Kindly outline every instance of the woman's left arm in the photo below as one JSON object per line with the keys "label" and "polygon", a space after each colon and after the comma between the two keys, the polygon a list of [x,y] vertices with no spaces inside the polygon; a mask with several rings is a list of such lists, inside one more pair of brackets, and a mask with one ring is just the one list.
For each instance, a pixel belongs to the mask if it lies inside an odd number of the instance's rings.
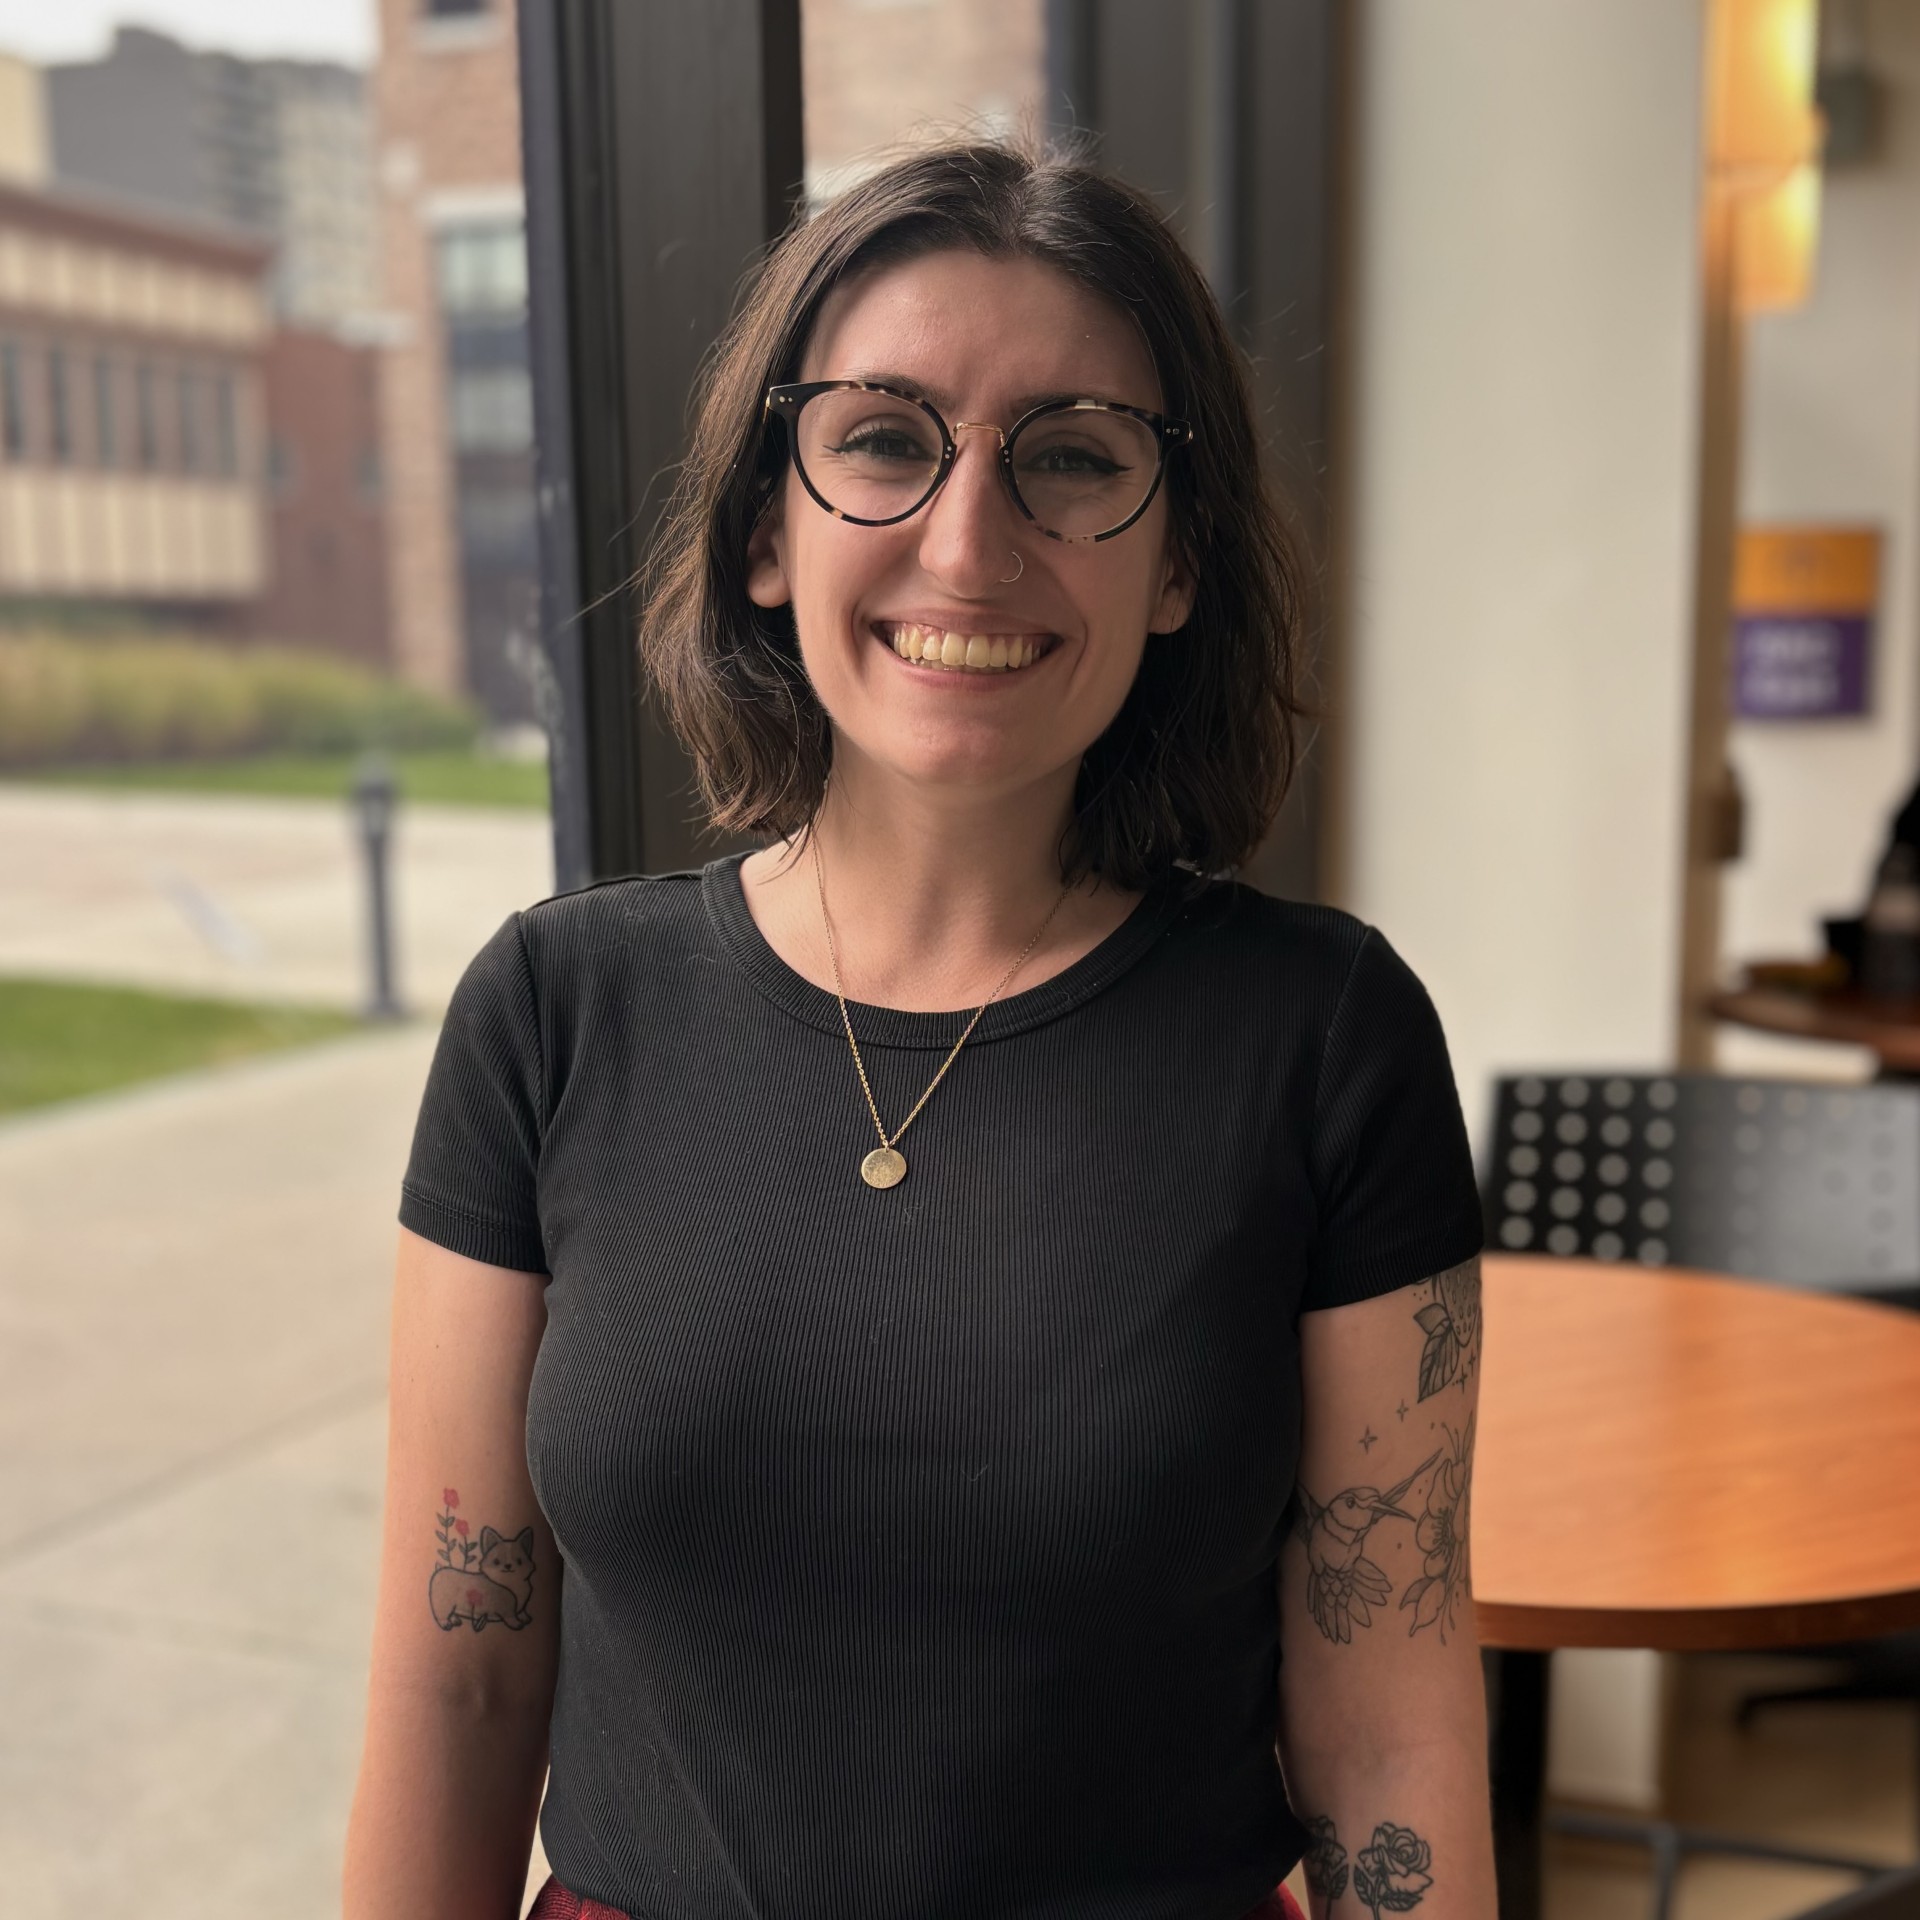
{"label": "woman's left arm", "polygon": [[1476,1259],[1416,1285],[1359,1303],[1303,1314],[1300,1325],[1304,1427],[1293,1523],[1281,1554],[1281,1757],[1292,1804],[1315,1838],[1304,1864],[1314,1920],[1353,1920],[1413,1912],[1422,1920],[1488,1920],[1495,1910],[1484,1695],[1469,1579],[1467,1529],[1480,1351],[1480,1266]]}

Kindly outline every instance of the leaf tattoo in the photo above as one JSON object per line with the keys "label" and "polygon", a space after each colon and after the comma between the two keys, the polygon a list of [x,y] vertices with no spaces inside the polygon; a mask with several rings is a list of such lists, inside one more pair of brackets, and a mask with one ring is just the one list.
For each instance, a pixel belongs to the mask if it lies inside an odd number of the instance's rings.
{"label": "leaf tattoo", "polygon": [[1317,1815],[1307,1823],[1311,1841],[1301,1863],[1309,1890],[1330,1903],[1338,1899],[1346,1888],[1348,1877],[1348,1858],[1345,1848],[1338,1840],[1334,1822],[1329,1816]]}
{"label": "leaf tattoo", "polygon": [[1372,1920],[1380,1920],[1381,1913],[1404,1913],[1417,1906],[1432,1883],[1430,1844],[1409,1828],[1383,1822],[1375,1827],[1370,1844],[1359,1850],[1353,1865],[1352,1878],[1354,1895],[1371,1910]]}
{"label": "leaf tattoo", "polygon": [[1380,1518],[1391,1517],[1413,1522],[1416,1517],[1396,1505],[1416,1480],[1443,1457],[1436,1451],[1390,1490],[1359,1486],[1343,1490],[1323,1505],[1300,1483],[1295,1525],[1307,1548],[1307,1608],[1323,1634],[1335,1643],[1350,1644],[1354,1625],[1372,1625],[1372,1607],[1384,1607],[1391,1596],[1391,1585],[1384,1571],[1364,1553],[1368,1535]]}
{"label": "leaf tattoo", "polygon": [[1412,1316],[1426,1337],[1420,1360],[1418,1399],[1424,1401],[1458,1379],[1463,1388],[1477,1367],[1481,1328],[1481,1267],[1478,1256],[1431,1278],[1433,1299]]}
{"label": "leaf tattoo", "polygon": [[1445,1427],[1449,1447],[1426,1492],[1424,1513],[1416,1524],[1416,1543],[1424,1555],[1422,1575],[1409,1584],[1400,1602],[1400,1609],[1415,1609],[1408,1636],[1434,1625],[1443,1644],[1455,1622],[1460,1599],[1469,1589],[1469,1508],[1476,1413],[1460,1434]]}

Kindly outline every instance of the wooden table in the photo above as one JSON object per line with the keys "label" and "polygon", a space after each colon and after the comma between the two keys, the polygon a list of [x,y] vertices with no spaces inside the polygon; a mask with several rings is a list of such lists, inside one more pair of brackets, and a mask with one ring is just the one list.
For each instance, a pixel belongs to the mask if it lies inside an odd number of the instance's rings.
{"label": "wooden table", "polygon": [[1485,1343],[1472,1516],[1473,1583],[1481,1638],[1497,1658],[1494,1776],[1502,1917],[1538,1915],[1548,1650],[1562,1647],[1773,1650],[1920,1628],[1920,1314],[1707,1274],[1493,1254],[1486,1258]]}
{"label": "wooden table", "polygon": [[1713,994],[1708,1009],[1721,1022],[1788,1037],[1864,1047],[1877,1054],[1883,1075],[1920,1076],[1920,1005],[1872,999],[1850,988],[1821,989],[1750,985]]}

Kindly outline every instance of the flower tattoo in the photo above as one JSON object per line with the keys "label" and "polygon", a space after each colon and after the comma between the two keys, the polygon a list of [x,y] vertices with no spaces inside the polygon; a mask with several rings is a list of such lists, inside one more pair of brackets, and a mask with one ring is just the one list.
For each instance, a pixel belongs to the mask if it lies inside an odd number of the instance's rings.
{"label": "flower tattoo", "polygon": [[1329,1902],[1337,1900],[1345,1889],[1348,1878],[1348,1858],[1345,1848],[1338,1840],[1333,1819],[1321,1814],[1307,1822],[1311,1840],[1301,1863],[1309,1890]]}
{"label": "flower tattoo", "polygon": [[517,1631],[531,1622],[529,1607],[534,1569],[532,1526],[525,1527],[515,1536],[505,1536],[489,1525],[482,1528],[478,1543],[471,1540],[468,1520],[454,1517],[459,1503],[457,1490],[446,1487],[436,1529],[438,1552],[429,1587],[429,1604],[435,1623],[447,1632],[465,1624],[477,1633],[493,1622]]}
{"label": "flower tattoo", "polygon": [[1469,1527],[1470,1482],[1476,1415],[1470,1417],[1462,1434],[1446,1429],[1450,1449],[1435,1472],[1425,1495],[1425,1511],[1416,1524],[1416,1543],[1424,1556],[1422,1575],[1410,1583],[1400,1601],[1401,1609],[1414,1608],[1409,1634],[1436,1625],[1442,1643],[1456,1623],[1460,1599],[1469,1589]]}
{"label": "flower tattoo", "polygon": [[1361,1848],[1353,1863],[1352,1878],[1354,1895],[1371,1910],[1372,1920],[1380,1920],[1381,1913],[1405,1913],[1417,1906],[1432,1883],[1430,1844],[1410,1829],[1383,1822],[1375,1827],[1370,1844]]}

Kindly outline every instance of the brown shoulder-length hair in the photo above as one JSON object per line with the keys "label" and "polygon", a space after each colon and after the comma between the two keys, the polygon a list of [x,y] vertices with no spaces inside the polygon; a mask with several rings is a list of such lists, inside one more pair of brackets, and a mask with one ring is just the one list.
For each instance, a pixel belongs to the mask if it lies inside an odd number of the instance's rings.
{"label": "brown shoulder-length hair", "polygon": [[689,452],[642,581],[641,659],[690,755],[713,827],[773,839],[805,831],[821,803],[831,762],[831,729],[802,665],[790,609],[758,609],[747,596],[748,540],[786,471],[786,439],[762,405],[769,384],[794,380],[825,296],[848,276],[946,249],[1048,262],[1135,317],[1150,348],[1168,415],[1191,423],[1194,441],[1169,455],[1170,530],[1197,584],[1191,615],[1178,633],[1149,636],[1136,680],[1112,724],[1084,755],[1060,855],[1064,881],[1095,873],[1120,888],[1145,889],[1180,869],[1217,874],[1247,860],[1279,812],[1295,762],[1295,644],[1302,598],[1297,554],[1265,485],[1243,366],[1204,278],[1142,194],[1072,158],[976,141],[922,151],[885,167],[788,232],[772,250],[710,360],[694,409]]}

